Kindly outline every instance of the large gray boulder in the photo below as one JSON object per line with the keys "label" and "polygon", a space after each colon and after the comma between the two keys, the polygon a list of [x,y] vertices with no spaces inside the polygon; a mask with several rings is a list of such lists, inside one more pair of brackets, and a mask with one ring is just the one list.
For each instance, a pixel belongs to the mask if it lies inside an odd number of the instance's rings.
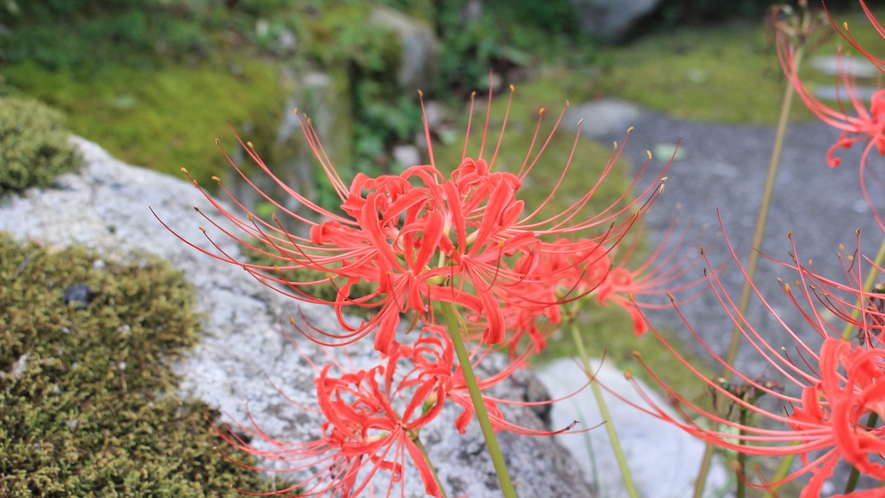
{"label": "large gray boulder", "polygon": [[383,7],[376,7],[372,12],[369,18],[369,23],[375,27],[380,27],[394,31],[398,34],[402,49],[398,80],[401,89],[408,91],[429,88],[435,79],[435,75],[438,70],[440,46],[432,27],[427,23],[408,16],[394,9]]}
{"label": "large gray boulder", "polygon": [[[210,204],[187,182],[118,161],[97,145],[80,138],[71,139],[82,150],[87,166],[79,174],[66,174],[58,178],[55,189],[30,189],[22,195],[0,198],[0,231],[9,232],[16,238],[61,247],[79,243],[109,258],[124,260],[134,251],[145,251],[165,259],[182,272],[197,290],[196,311],[204,316],[204,341],[174,368],[183,378],[182,390],[222,409],[225,419],[248,423],[246,408],[264,432],[282,441],[308,441],[318,437],[321,420],[317,414],[298,408],[274,387],[301,404],[314,405],[314,370],[289,343],[284,333],[285,329],[314,362],[329,361],[315,345],[299,336],[288,324],[289,316],[302,314],[313,325],[329,331],[337,330],[337,321],[328,308],[294,302],[261,285],[239,267],[218,262],[185,245],[163,227],[147,209],[150,205],[170,227],[208,251],[213,249],[197,227],[206,224],[212,237],[229,255],[238,256],[238,246],[209,225],[192,209],[195,204],[207,213],[214,213]],[[475,420],[462,437],[454,428],[454,419],[461,411],[450,403],[439,418],[420,433],[449,496],[499,496],[494,472]],[[595,497],[571,455],[551,438],[533,438],[501,433],[499,439],[520,496]],[[370,339],[348,347],[349,359],[357,365],[371,365],[376,356]],[[527,408],[501,406],[514,423],[539,428],[543,426],[537,415]],[[414,467],[404,475],[405,497],[424,497],[423,486]],[[506,383],[496,394],[516,399],[522,395],[525,383]],[[391,475],[379,470],[374,481],[379,489],[384,489]],[[501,368],[501,357],[487,363],[489,369]],[[262,465],[282,467],[283,463],[265,461]],[[345,362],[342,350],[332,353]]]}
{"label": "large gray boulder", "polygon": [[592,36],[610,42],[621,42],[638,20],[652,12],[660,4],[662,0],[571,0],[583,31]]}

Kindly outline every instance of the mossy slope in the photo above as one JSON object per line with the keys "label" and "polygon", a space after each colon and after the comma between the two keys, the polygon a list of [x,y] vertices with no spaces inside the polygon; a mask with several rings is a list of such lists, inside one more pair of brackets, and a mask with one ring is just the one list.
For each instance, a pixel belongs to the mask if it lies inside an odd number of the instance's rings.
{"label": "mossy slope", "polygon": [[[206,414],[216,418],[217,414],[199,401],[181,399],[173,393],[178,381],[165,364],[197,341],[198,321],[191,312],[194,295],[179,273],[152,259],[130,264],[105,264],[83,250],[73,249],[52,253],[34,244],[22,247],[5,236],[0,236],[0,449],[0,496],[173,496],[178,497],[237,496],[230,486],[257,491],[268,486],[257,473],[235,466],[212,449],[221,442],[207,422]],[[87,284],[95,295],[88,307],[76,301],[65,304],[64,291],[74,284]],[[240,462],[250,462],[248,455],[234,455]]]}

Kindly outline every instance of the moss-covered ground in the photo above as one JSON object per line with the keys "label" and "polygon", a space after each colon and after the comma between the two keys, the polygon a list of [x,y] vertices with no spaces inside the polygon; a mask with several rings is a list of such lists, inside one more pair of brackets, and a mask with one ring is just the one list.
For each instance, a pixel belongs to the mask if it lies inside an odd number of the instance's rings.
{"label": "moss-covered ground", "polygon": [[[575,73],[573,77],[584,82],[597,95],[623,98],[679,118],[726,123],[774,124],[777,120],[786,83],[774,48],[761,23],[735,22],[711,27],[682,28],[646,36],[629,45],[603,50],[598,56],[598,64]],[[836,13],[837,22],[847,21],[855,38],[872,53],[880,53],[885,43],[862,13]],[[799,73],[808,84],[834,85],[834,77],[824,75],[804,64]],[[835,55],[839,45],[848,46],[840,36],[834,35],[813,53],[821,55]],[[814,116],[798,101],[793,107],[792,120],[809,120]],[[876,86],[877,82],[860,80],[860,84]],[[879,9],[877,17],[885,20],[885,11]]]}
{"label": "moss-covered ground", "polygon": [[[74,133],[96,142],[123,161],[177,176],[181,167],[187,168],[201,184],[210,185],[212,174],[221,176],[230,167],[215,145],[214,139],[231,137],[228,121],[242,131],[275,133],[283,112],[285,88],[280,77],[280,68],[264,60],[233,59],[226,65],[208,63],[194,67],[172,66],[149,70],[123,66],[104,66],[99,73],[86,76],[69,71],[52,71],[29,61],[3,67],[2,72],[8,83],[64,112],[67,117],[67,126]],[[232,74],[229,68],[236,63],[238,75]]]}
{"label": "moss-covered ground", "polygon": [[[206,418],[219,416],[215,410],[198,401],[182,399],[175,394],[177,379],[169,370],[168,363],[182,354],[198,340],[198,319],[192,314],[193,291],[178,273],[161,262],[149,259],[127,264],[104,262],[83,250],[74,248],[56,252],[32,244],[23,246],[0,234],[0,455],[0,496],[19,497],[169,496],[173,497],[238,496],[231,486],[254,491],[268,488],[258,473],[231,463],[212,448],[225,444],[210,427]],[[83,291],[78,301],[68,288],[85,284],[93,295],[90,302]],[[248,455],[234,455],[242,462],[252,462]],[[65,290],[73,300],[66,303]]]}

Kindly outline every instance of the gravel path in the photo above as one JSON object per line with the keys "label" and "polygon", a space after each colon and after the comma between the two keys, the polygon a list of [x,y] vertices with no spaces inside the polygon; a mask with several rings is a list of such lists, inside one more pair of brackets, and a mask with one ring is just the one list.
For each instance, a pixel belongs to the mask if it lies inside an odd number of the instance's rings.
{"label": "gravel path", "polygon": [[[695,226],[710,225],[704,244],[713,262],[724,261],[728,258],[726,245],[715,241],[719,226],[716,208],[721,210],[724,229],[743,261],[748,258],[774,137],[774,126],[735,126],[683,121],[621,103],[628,110],[613,117],[611,112],[599,116],[595,109],[614,109],[610,102],[602,106],[593,103],[575,107],[574,116],[598,121],[592,128],[593,138],[603,141],[623,141],[625,129],[631,125],[635,127],[628,140],[626,152],[635,170],[647,159],[646,152],[663,143],[675,143],[680,139],[684,159],[675,161],[669,169],[665,193],[647,218],[653,243],[661,241],[677,211],[683,223],[693,218]],[[858,178],[858,169],[861,147],[839,152],[843,165],[832,169],[826,166],[825,155],[838,136],[837,131],[821,123],[792,124],[787,133],[770,216],[762,249],[766,255],[789,261],[790,244],[786,234],[792,229],[800,260],[806,262],[811,257],[820,273],[838,280],[842,274],[836,252],[841,242],[849,251],[856,246],[855,230],[861,228],[862,250],[874,256],[882,235],[861,194]],[[793,283],[796,274],[762,258],[756,280],[763,294],[786,322],[811,344],[818,344],[817,334],[802,325],[802,319],[776,281],[777,276]],[[726,352],[730,338],[732,324],[711,292],[683,307],[690,322],[715,351]],[[756,298],[749,312],[750,321],[760,329],[768,331],[772,345],[791,348],[792,341]],[[704,356],[708,356],[674,313],[666,311],[651,313],[653,323],[662,328],[673,328],[682,339]],[[738,363],[739,369],[751,376],[767,373],[764,360],[748,348],[742,348]],[[738,299],[743,278],[732,263],[722,274],[734,299]],[[655,157],[645,177],[657,174],[669,158]],[[599,126],[600,118],[608,120],[609,126]],[[879,164],[879,158],[875,156],[871,164]],[[693,275],[701,276],[700,267]]]}

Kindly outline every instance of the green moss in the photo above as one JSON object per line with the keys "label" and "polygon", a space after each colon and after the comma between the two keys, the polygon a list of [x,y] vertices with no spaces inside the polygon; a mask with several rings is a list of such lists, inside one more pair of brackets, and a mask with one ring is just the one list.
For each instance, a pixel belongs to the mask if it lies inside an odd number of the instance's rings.
{"label": "green moss", "polygon": [[76,148],[67,142],[68,133],[63,127],[63,114],[39,102],[15,97],[0,97],[0,194],[11,191],[19,191],[27,188],[48,186],[58,174],[78,169],[83,161]]}
{"label": "green moss", "polygon": [[[174,393],[177,379],[165,365],[197,341],[197,320],[191,312],[194,293],[179,273],[152,259],[125,265],[110,263],[103,269],[95,269],[95,257],[78,248],[52,253],[36,245],[21,246],[0,236],[0,366],[0,496],[236,496],[230,485],[257,491],[267,486],[256,473],[232,464],[212,448],[222,442],[206,422],[206,416],[217,417],[218,413],[197,401],[179,399]],[[86,284],[96,294],[90,305],[63,302],[64,290],[75,284]],[[252,461],[245,455],[235,455],[242,462]]]}
{"label": "green moss", "polygon": [[[242,131],[260,131],[272,137],[284,111],[285,88],[281,82],[276,68],[270,64],[244,58],[229,61],[240,66],[242,73],[235,77],[228,68],[206,64],[191,68],[171,66],[149,71],[120,66],[107,67],[89,78],[78,78],[70,71],[50,71],[30,61],[4,67],[3,74],[9,83],[67,113],[69,127],[74,133],[99,143],[111,153],[127,163],[141,165],[165,173],[180,175],[179,169],[185,166],[201,184],[212,186],[211,175],[223,177],[229,166],[213,141],[219,137],[230,151],[235,143],[227,123]],[[270,162],[275,158],[271,150],[258,150]]]}
{"label": "green moss", "polygon": [[[597,55],[598,66],[594,70],[574,73],[571,78],[583,78],[594,92],[630,100],[679,118],[728,123],[774,124],[777,120],[786,83],[773,46],[768,43],[761,23],[735,22],[727,25],[704,28],[682,28],[645,37],[628,46],[601,50]],[[838,15],[840,21],[850,21],[851,31],[863,46],[875,54],[885,43],[861,14]],[[800,74],[808,83],[833,84],[833,77],[820,74],[806,64]],[[814,53],[824,55],[835,54],[837,45],[847,45],[837,34]],[[814,116],[798,101],[793,107],[792,116],[793,120],[808,120]]]}

